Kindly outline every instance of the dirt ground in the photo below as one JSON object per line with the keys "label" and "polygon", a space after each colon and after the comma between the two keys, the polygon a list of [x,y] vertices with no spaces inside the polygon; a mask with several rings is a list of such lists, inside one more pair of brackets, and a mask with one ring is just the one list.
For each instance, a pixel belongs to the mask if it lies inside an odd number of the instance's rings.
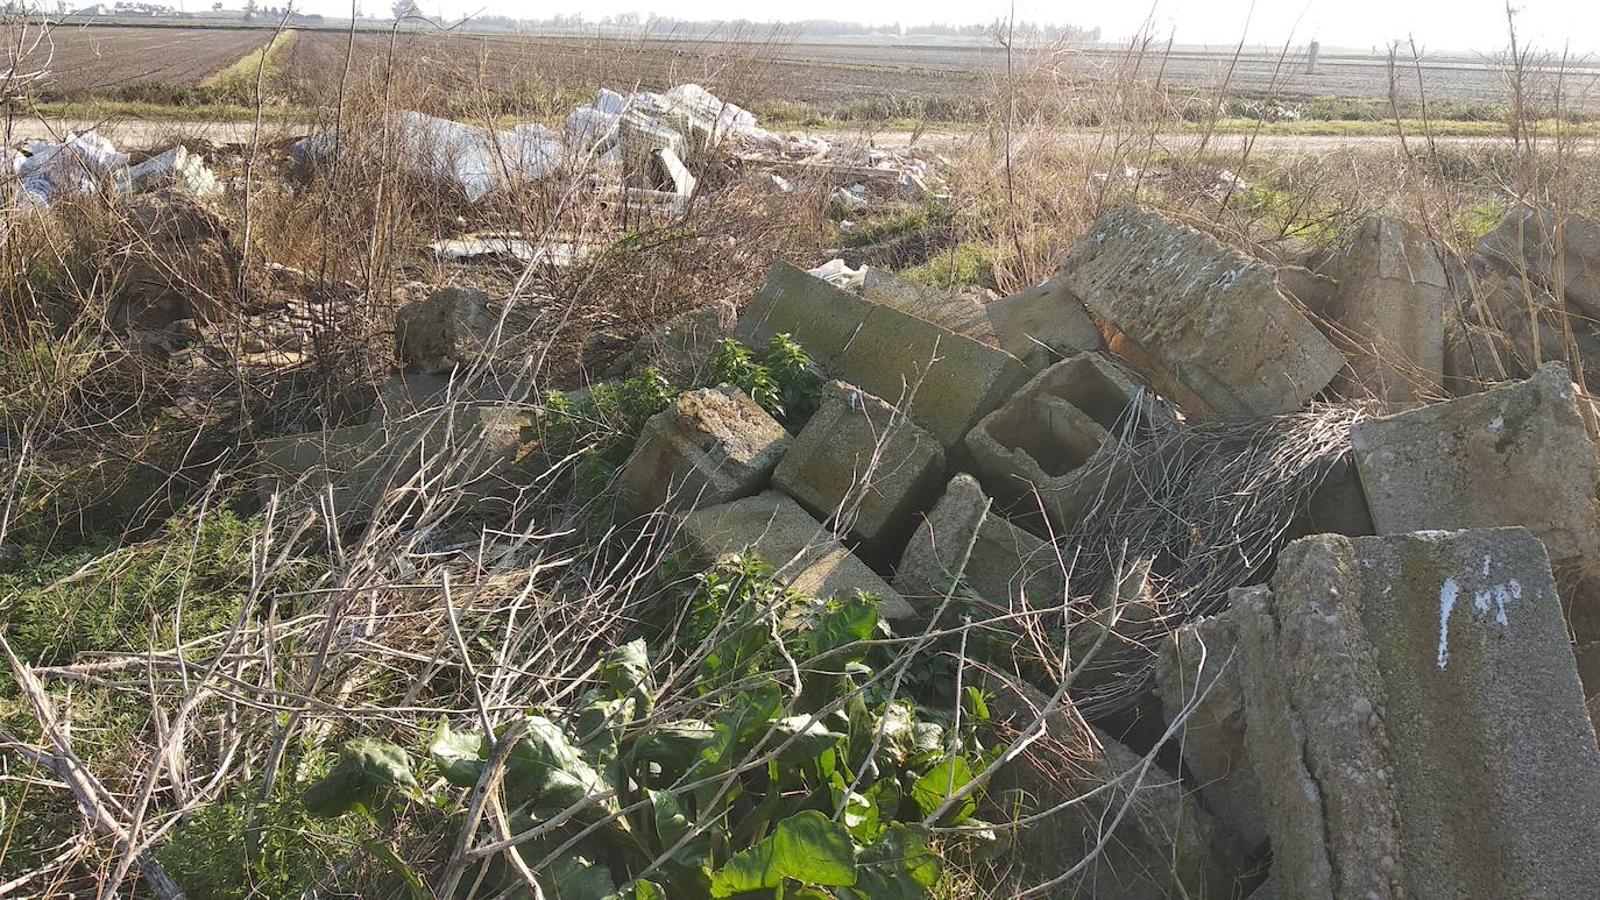
{"label": "dirt ground", "polygon": [[49,93],[102,92],[142,82],[176,86],[189,86],[228,66],[269,40],[272,32],[262,29],[172,28],[160,27],[92,27],[63,25],[43,33],[35,31],[24,33],[17,72],[47,67],[49,72],[36,86]]}

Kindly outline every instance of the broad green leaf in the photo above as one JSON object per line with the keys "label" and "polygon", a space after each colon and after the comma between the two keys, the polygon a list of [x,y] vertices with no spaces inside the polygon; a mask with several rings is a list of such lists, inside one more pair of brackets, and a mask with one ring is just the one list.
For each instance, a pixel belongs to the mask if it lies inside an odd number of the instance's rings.
{"label": "broad green leaf", "polygon": [[536,876],[548,900],[603,900],[616,893],[616,886],[610,871],[605,865],[591,861],[580,855],[568,855],[558,859]]}
{"label": "broad green leaf", "polygon": [[702,756],[712,767],[712,771],[724,771],[740,760],[766,730],[782,708],[783,698],[781,690],[775,685],[770,684],[739,695],[715,720],[715,737],[702,751]]}
{"label": "broad green leaf", "polygon": [[848,886],[857,883],[853,844],[846,829],[816,810],[806,810],[779,822],[771,835],[752,847],[734,855],[725,866],[713,874],[711,881],[711,895],[717,898],[730,897],[746,892],[778,888],[788,878],[805,885]]}
{"label": "broad green leaf", "polygon": [[302,797],[302,804],[315,816],[333,817],[358,808],[375,811],[391,790],[414,788],[416,783],[409,754],[394,744],[366,737],[350,740],[341,748],[339,762],[329,775],[307,788]]}
{"label": "broad green leaf", "polygon": [[927,848],[928,834],[923,828],[896,823],[890,826],[881,838],[859,853],[857,864],[858,879],[856,884],[839,892],[840,900],[922,900],[930,895],[930,890],[939,880],[941,867],[939,857]]}
{"label": "broad green leaf", "polygon": [[670,783],[682,777],[693,766],[702,760],[705,752],[717,739],[716,729],[711,725],[698,720],[679,720],[653,728],[634,743],[634,759],[641,764],[655,763],[661,767],[664,781]]}
{"label": "broad green leaf", "polygon": [[575,717],[572,721],[572,730],[581,752],[597,769],[604,769],[617,759],[618,746],[627,723],[634,719],[638,700],[632,697],[603,698],[590,691],[582,697]]}
{"label": "broad green leaf", "polygon": [[[665,852],[676,844],[694,825],[690,815],[679,798],[670,792],[649,790],[653,813],[653,821],[659,852]],[[711,833],[708,829],[690,840],[671,858],[680,864],[692,868],[698,868],[710,853]]]}
{"label": "broad green leaf", "polygon": [[778,755],[777,761],[780,768],[791,769],[814,762],[821,764],[826,772],[832,768],[833,760],[824,758],[834,752],[845,738],[844,734],[829,730],[821,720],[808,715],[798,715],[777,720],[771,724],[773,735],[766,745],[770,748],[776,748],[792,740]]}
{"label": "broad green leaf", "polygon": [[866,844],[877,838],[882,829],[879,807],[875,797],[850,790],[847,780],[839,773],[834,773],[832,780],[834,807],[842,810],[841,820],[855,841]]}
{"label": "broad green leaf", "polygon": [[667,900],[667,895],[665,890],[659,883],[646,879],[630,882],[614,893],[605,898],[605,900]]}
{"label": "broad green leaf", "polygon": [[[924,816],[931,814],[949,798],[973,779],[969,764],[965,758],[957,756],[949,758],[935,766],[914,783],[911,790],[912,797]],[[956,803],[946,815],[946,821],[952,824],[958,824],[971,816],[976,810],[977,802],[973,793],[969,793]]]}
{"label": "broad green leaf", "polygon": [[[830,602],[826,610],[813,624],[808,635],[812,658],[858,642],[869,640],[875,632],[878,621],[877,602],[859,593],[848,599]],[[841,671],[848,662],[860,660],[866,653],[866,647],[858,647],[846,655],[831,658],[824,663],[830,670]]]}
{"label": "broad green leaf", "polygon": [[650,674],[648,650],[645,641],[641,638],[606,652],[601,661],[599,671],[600,678],[610,687],[612,698],[633,698],[635,702],[633,713],[640,717],[648,716],[653,709],[654,697],[654,686]]}
{"label": "broad green leaf", "polygon": [[[561,729],[549,719],[539,715],[529,715],[527,732],[510,751],[507,760],[505,780],[507,792],[513,804],[533,802],[546,807],[563,808],[585,797],[610,790],[605,782]],[[616,805],[613,801],[604,805],[608,809]]]}
{"label": "broad green leaf", "polygon": [[448,782],[458,787],[472,787],[476,785],[482,773],[485,763],[483,735],[475,732],[454,732],[445,720],[441,720],[429,748],[429,753],[436,767]]}

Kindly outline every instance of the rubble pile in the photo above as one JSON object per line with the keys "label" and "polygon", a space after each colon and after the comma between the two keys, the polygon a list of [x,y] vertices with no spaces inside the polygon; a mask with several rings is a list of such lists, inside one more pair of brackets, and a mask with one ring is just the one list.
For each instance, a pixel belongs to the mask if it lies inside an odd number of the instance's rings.
{"label": "rubble pile", "polygon": [[[492,129],[406,110],[392,119],[401,166],[414,175],[444,182],[475,203],[491,195],[557,173],[599,172],[603,194],[617,196],[631,209],[682,213],[699,186],[694,174],[718,148],[732,147],[731,157],[747,177],[781,191],[792,191],[794,176],[824,177],[840,183],[834,198],[847,210],[863,208],[877,198],[915,199],[940,188],[931,161],[909,152],[865,148],[795,135],[780,135],[760,127],[754,114],[692,82],[662,92],[638,91],[626,96],[602,87],[593,102],[571,109],[559,131],[531,122],[508,129]],[[290,156],[303,168],[323,164],[339,150],[334,134],[320,131],[294,143]]]}
{"label": "rubble pile", "polygon": [[[779,263],[741,313],[732,336],[752,348],[787,334],[829,375],[816,413],[794,432],[728,384],[687,393],[651,420],[617,478],[617,519],[673,521],[682,550],[700,560],[751,553],[797,589],[822,598],[874,594],[897,635],[991,619],[967,651],[981,657],[996,722],[1024,732],[1036,721],[1072,767],[1025,755],[1005,764],[988,788],[996,819],[1040,815],[1017,834],[1007,876],[1066,897],[1599,897],[1600,757],[1579,668],[1592,669],[1600,628],[1589,577],[1600,567],[1600,479],[1591,408],[1562,363],[1544,363],[1523,380],[1467,381],[1452,361],[1463,303],[1447,262],[1406,222],[1375,217],[1315,272],[1271,265],[1150,210],[1124,206],[1100,217],[1045,283],[990,303],[947,295],[837,263],[810,272]],[[1536,283],[1569,308],[1600,303],[1586,221],[1562,228],[1570,252],[1554,257],[1526,235],[1554,233],[1543,215],[1515,209],[1472,264]],[[346,472],[347,507],[361,512],[366,484],[420,479],[385,421],[322,439],[322,472]],[[401,323],[407,364],[443,373],[475,352],[457,320],[421,306]],[[508,439],[455,475],[503,485],[519,478]],[[686,134],[714,136],[754,125],[720,116],[687,117]],[[284,478],[312,451],[294,440],[268,449]],[[568,125],[626,120],[604,96]],[[452,418],[461,428],[494,431],[513,406],[493,415]],[[1076,669],[1069,691],[1053,700],[1067,669]]]}
{"label": "rubble pile", "polygon": [[30,141],[19,151],[6,150],[2,164],[10,170],[16,189],[15,204],[21,207],[47,206],[61,197],[112,189],[123,194],[136,194],[167,187],[175,187],[194,197],[203,198],[215,195],[219,189],[217,179],[201,157],[179,144],[130,167],[128,154],[119,152],[111,141],[93,130],[82,132],[70,132],[61,141]]}

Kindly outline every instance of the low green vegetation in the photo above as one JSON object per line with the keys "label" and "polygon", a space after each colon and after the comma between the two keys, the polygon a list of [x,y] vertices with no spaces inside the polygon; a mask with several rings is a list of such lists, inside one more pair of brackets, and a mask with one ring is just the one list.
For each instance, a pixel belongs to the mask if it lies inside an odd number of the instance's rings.
{"label": "low green vegetation", "polygon": [[907,280],[940,290],[955,290],[967,287],[995,287],[994,250],[980,243],[966,242],[935,253],[921,264],[902,270],[899,274]]}
{"label": "low green vegetation", "polygon": [[227,67],[209,76],[200,83],[199,89],[211,91],[215,97],[226,102],[249,105],[256,96],[258,79],[269,79],[286,52],[296,39],[297,33],[292,29],[286,29],[274,35],[272,39]]}
{"label": "low green vegetation", "polygon": [[[799,595],[773,582],[760,564],[738,557],[695,578],[680,605],[688,613],[682,629],[639,637],[608,652],[598,665],[597,686],[566,706],[535,709],[493,737],[441,721],[427,747],[408,748],[364,735],[345,743],[337,767],[303,792],[304,804],[315,815],[383,820],[411,806],[462,808],[472,790],[490,776],[502,777],[519,854],[537,873],[544,895],[571,899],[775,896],[872,900],[929,897],[945,865],[928,825],[968,826],[956,843],[993,846],[994,834],[975,818],[980,798],[972,779],[995,759],[982,740],[988,704],[975,688],[931,706],[895,692],[897,668],[907,663],[875,640],[889,636],[871,596],[825,602]],[[674,696],[669,716],[654,675],[662,662],[693,674],[688,697]],[[516,884],[514,872],[489,863],[480,876],[490,892]],[[420,887],[413,874],[396,876]]]}

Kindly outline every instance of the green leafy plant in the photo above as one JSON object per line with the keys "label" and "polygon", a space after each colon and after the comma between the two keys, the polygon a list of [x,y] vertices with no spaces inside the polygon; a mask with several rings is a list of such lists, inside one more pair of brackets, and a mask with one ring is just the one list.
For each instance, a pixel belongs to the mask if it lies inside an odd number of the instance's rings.
{"label": "green leafy plant", "polygon": [[777,334],[769,340],[760,359],[748,348],[732,339],[720,341],[714,353],[709,378],[710,385],[725,383],[738,387],[792,431],[797,431],[818,407],[824,378],[820,368],[804,349],[788,334]]}
{"label": "green leafy plant", "polygon": [[600,491],[630,454],[646,421],[672,403],[679,392],[657,369],[649,368],[617,384],[598,384],[585,393],[576,395],[558,391],[548,392],[543,399],[544,412],[541,419],[543,455],[553,462],[575,457],[574,478],[582,495],[592,496]]}
{"label": "green leafy plant", "polygon": [[[568,899],[778,896],[851,899],[927,897],[942,871],[924,821],[972,825],[980,796],[975,790],[951,802],[994,757],[980,744],[976,725],[986,717],[981,696],[966,697],[961,730],[940,713],[887,693],[872,639],[885,633],[873,597],[820,601],[781,587],[750,559],[738,558],[700,575],[690,593],[686,626],[666,652],[688,663],[698,659],[694,708],[705,714],[669,720],[652,713],[661,701],[644,638],[613,648],[598,662],[593,687],[567,707],[532,711],[493,737],[440,724],[427,750],[429,765],[450,790],[471,791],[500,752],[514,833],[543,825],[544,832],[518,846],[548,896]],[[412,802],[419,778],[398,770],[408,756],[401,748],[362,738],[341,757],[340,766],[304,794],[323,811],[368,809],[380,802]],[[797,693],[771,674],[786,669],[801,676]],[[511,874],[486,871],[488,884],[512,885]]]}

